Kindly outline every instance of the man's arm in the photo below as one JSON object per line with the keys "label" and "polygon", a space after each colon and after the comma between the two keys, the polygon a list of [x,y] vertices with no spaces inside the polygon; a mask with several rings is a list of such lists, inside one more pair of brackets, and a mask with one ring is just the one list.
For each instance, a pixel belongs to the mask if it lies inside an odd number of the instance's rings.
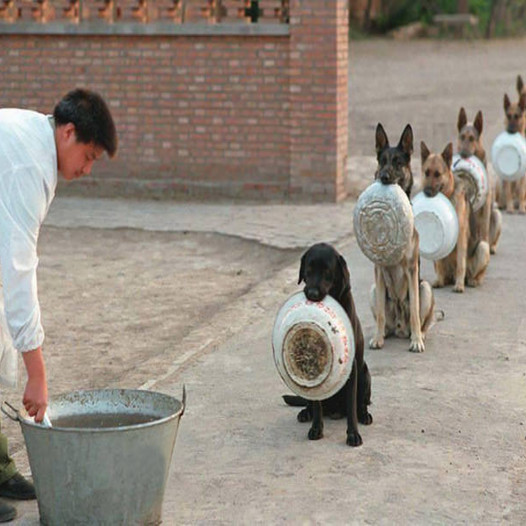
{"label": "man's arm", "polygon": [[23,404],[29,416],[34,416],[36,422],[41,422],[44,416],[47,406],[48,400],[48,396],[46,374],[43,356],[41,346],[36,349],[31,351],[22,352],[22,354],[28,377],[26,386],[23,397]]}

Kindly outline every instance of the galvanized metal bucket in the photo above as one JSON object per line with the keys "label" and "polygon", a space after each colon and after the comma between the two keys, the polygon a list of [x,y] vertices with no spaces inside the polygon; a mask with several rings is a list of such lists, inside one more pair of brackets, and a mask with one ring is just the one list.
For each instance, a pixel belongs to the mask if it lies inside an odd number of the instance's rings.
{"label": "galvanized metal bucket", "polygon": [[[1,410],[12,419],[20,422],[26,445],[37,496],[41,524],[47,525],[155,525],[160,523],[162,503],[180,419],[184,412],[186,398],[184,388],[182,402],[168,395],[149,391],[109,389],[71,392],[51,399],[47,411],[53,427],[49,428],[35,422],[22,411],[18,411],[5,402]],[[126,425],[106,423],[110,427],[101,427],[91,423],[86,427],[73,427],[71,423],[61,427],[61,423],[86,416],[95,415],[103,420],[121,414]],[[148,422],[128,425],[138,416],[138,421]]]}

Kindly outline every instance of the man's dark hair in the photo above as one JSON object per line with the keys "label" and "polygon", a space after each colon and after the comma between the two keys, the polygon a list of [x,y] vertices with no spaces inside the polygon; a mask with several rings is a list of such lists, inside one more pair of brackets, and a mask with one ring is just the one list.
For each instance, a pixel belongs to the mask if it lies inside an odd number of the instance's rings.
{"label": "man's dark hair", "polygon": [[117,148],[117,136],[113,119],[106,103],[99,94],[85,89],[75,89],[67,94],[54,108],[53,116],[57,125],[64,125],[72,122],[75,126],[77,141],[86,144],[92,143],[103,148],[111,158],[115,155]]}

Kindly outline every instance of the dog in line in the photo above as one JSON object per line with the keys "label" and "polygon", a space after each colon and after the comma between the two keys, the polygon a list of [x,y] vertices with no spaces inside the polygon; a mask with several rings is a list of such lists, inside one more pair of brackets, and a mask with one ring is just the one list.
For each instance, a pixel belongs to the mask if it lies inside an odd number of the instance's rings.
{"label": "dog in line", "polygon": [[473,211],[465,181],[461,178],[455,178],[451,169],[453,150],[453,146],[450,142],[441,154],[431,153],[426,144],[422,140],[421,145],[421,156],[423,180],[423,191],[429,197],[434,197],[441,191],[451,202],[455,208],[458,217],[459,231],[457,243],[455,248],[450,255],[434,263],[437,278],[432,287],[439,288],[453,283],[453,292],[463,292],[466,284],[473,287],[479,285],[483,280],[490,258],[490,251],[488,243],[480,238],[480,232],[477,226],[477,220]]}
{"label": "dog in line", "polygon": [[[518,181],[505,181],[497,180],[496,189],[496,201],[500,209],[505,209],[507,213],[511,214],[515,212],[515,205],[518,204],[518,210],[520,214],[526,214],[526,175],[521,177]],[[517,103],[512,103],[506,93],[504,96],[505,128],[508,133],[521,133],[524,137],[526,130],[526,90],[523,89],[521,77],[519,75],[517,88],[519,92],[519,99]]]}
{"label": "dog in line", "polygon": [[[414,229],[410,243],[401,262],[393,266],[384,266],[376,264],[374,269],[375,281],[370,294],[370,301],[373,314],[376,321],[376,332],[370,341],[370,348],[379,349],[383,347],[385,338],[393,335],[402,338],[410,338],[410,352],[424,352],[426,332],[433,320],[435,303],[432,288],[428,282],[420,279],[420,261],[418,232]],[[413,133],[410,124],[406,125],[398,144],[392,148],[389,144],[388,138],[383,126],[379,123],[376,129],[376,149],[378,166],[374,178],[384,184],[398,184],[410,199],[413,180],[410,164],[413,147]]]}
{"label": "dog in line", "polygon": [[[487,162],[486,153],[482,143],[483,118],[482,111],[478,111],[473,122],[468,122],[465,109],[461,107],[458,117],[457,124],[458,135],[457,144],[457,151],[461,157],[467,158],[474,155],[482,162],[487,172]],[[494,196],[493,183],[489,180],[488,191],[484,205],[474,214],[474,227],[478,232],[480,239],[488,243],[490,247],[490,253],[495,255],[502,230],[502,217],[494,201]]]}
{"label": "dog in line", "polygon": [[364,356],[364,337],[351,292],[350,275],[345,259],[330,244],[319,243],[310,247],[301,258],[298,285],[305,281],[304,294],[310,301],[319,302],[328,294],[339,302],[347,314],[353,328],[355,345],[355,354],[351,374],[345,385],[334,396],[322,401],[311,401],[298,396],[285,395],[283,398],[288,405],[305,406],[300,412],[297,417],[300,422],[313,422],[307,436],[311,441],[323,438],[323,413],[334,419],[347,417],[347,445],[356,447],[363,443],[358,430],[358,422],[367,425],[372,424],[372,417],[368,410],[371,400],[371,377]]}

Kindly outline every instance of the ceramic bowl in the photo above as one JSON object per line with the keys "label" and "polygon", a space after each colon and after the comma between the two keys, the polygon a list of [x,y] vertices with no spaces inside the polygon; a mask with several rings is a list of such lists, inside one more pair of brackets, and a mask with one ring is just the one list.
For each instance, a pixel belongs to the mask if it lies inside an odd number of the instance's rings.
{"label": "ceramic bowl", "polygon": [[426,196],[424,192],[420,192],[412,200],[415,227],[419,235],[419,243],[420,255],[425,258],[434,261],[445,258],[453,251],[456,245],[459,231],[457,214],[454,207],[448,198],[441,193],[433,197]]}
{"label": "ceramic bowl", "polygon": [[463,158],[459,154],[455,154],[452,160],[452,171],[454,176],[468,181],[468,196],[474,211],[478,211],[485,203],[489,189],[489,178],[484,164],[475,156],[471,156],[467,158]]}
{"label": "ceramic bowl", "polygon": [[307,299],[303,292],[298,292],[289,298],[278,311],[272,333],[273,356],[276,367],[283,381],[294,393],[310,400],[324,400],[336,393],[344,386],[351,373],[355,350],[355,342],[351,323],[345,311],[334,298],[327,296],[320,302],[313,302]]}
{"label": "ceramic bowl", "polygon": [[399,264],[412,238],[414,225],[411,204],[407,196],[399,185],[393,184],[386,185],[376,181],[361,193],[354,210],[354,230],[357,241],[364,255],[376,264],[387,266]]}
{"label": "ceramic bowl", "polygon": [[491,158],[494,169],[498,176],[504,181],[516,181],[526,174],[526,139],[519,133],[512,133],[503,132],[496,137],[491,149]]}

